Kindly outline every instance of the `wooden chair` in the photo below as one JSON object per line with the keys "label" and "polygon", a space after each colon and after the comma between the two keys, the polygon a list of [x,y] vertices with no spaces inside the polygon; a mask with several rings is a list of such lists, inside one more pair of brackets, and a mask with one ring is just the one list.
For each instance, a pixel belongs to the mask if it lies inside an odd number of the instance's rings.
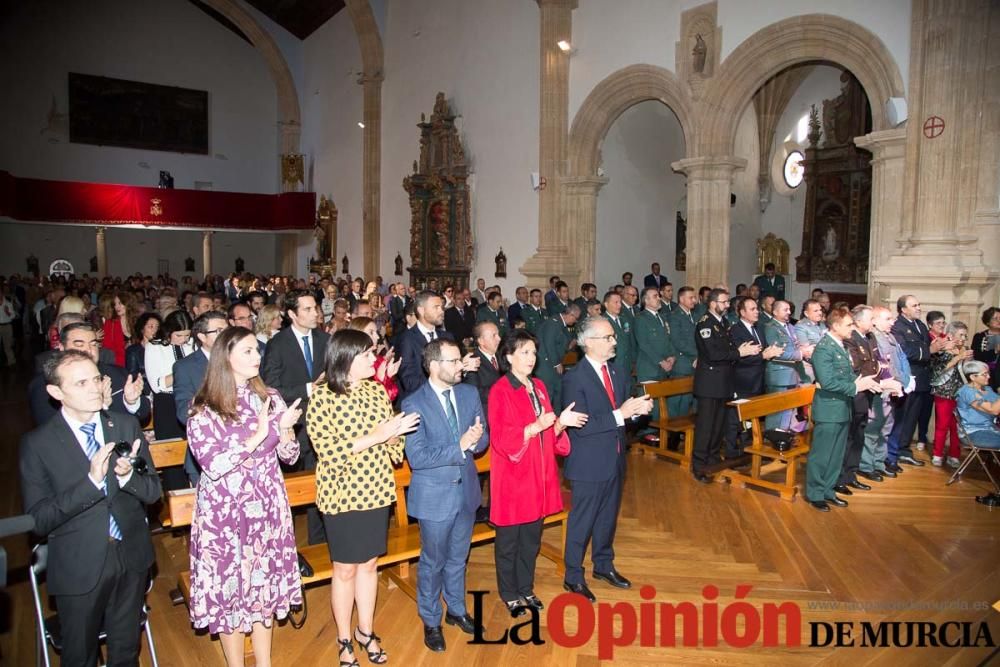
{"label": "wooden chair", "polygon": [[[811,427],[805,432],[799,434],[799,442],[789,450],[779,451],[763,438],[763,420],[767,415],[811,405],[815,391],[815,385],[809,384],[797,388],[730,402],[728,405],[736,409],[740,420],[752,422],[752,444],[743,450],[752,456],[750,475],[731,469],[726,469],[719,473],[720,479],[738,483],[743,487],[750,486],[776,491],[784,501],[793,501],[797,492],[797,465],[799,460],[809,452],[812,432]],[[783,469],[785,473],[784,483],[767,480],[762,476]],[[768,458],[772,461],[764,466],[763,458]]]}
{"label": "wooden chair", "polygon": [[[658,447],[639,442],[631,445],[640,451],[677,461],[684,470],[690,470],[694,441],[695,419],[693,414],[673,416],[669,414],[667,398],[675,396],[693,393],[693,376],[686,376],[655,382],[643,383],[646,393],[658,402],[660,419],[649,422],[651,427],[658,429],[659,440]],[[669,433],[682,433],[684,438],[682,451],[675,452],[666,448]]]}
{"label": "wooden chair", "polygon": [[962,475],[973,461],[978,461],[992,484],[994,493],[1000,493],[1000,487],[989,468],[987,455],[991,456],[994,464],[1000,468],[1000,456],[996,449],[978,447],[972,443],[962,423],[960,416],[956,408],[954,415],[961,444],[970,451],[946,483],[946,485],[950,485]]}
{"label": "wooden chair", "polygon": [[[158,472],[167,468],[183,466],[187,447],[187,439],[169,439],[167,440],[155,440],[149,443],[149,449],[155,467]],[[161,526],[165,529],[172,529],[172,524],[169,509],[169,496],[171,492],[166,492],[158,517]],[[195,489],[189,489],[192,495]]]}

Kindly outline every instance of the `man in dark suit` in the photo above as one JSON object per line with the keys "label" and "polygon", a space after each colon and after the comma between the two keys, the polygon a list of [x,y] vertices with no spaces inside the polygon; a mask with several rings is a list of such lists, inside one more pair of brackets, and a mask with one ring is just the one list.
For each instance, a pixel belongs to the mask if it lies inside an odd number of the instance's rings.
{"label": "man in dark suit", "polygon": [[723,319],[729,304],[729,293],[722,289],[712,289],[708,295],[708,311],[699,321],[695,328],[698,359],[694,377],[694,395],[698,403],[692,466],[692,473],[696,480],[706,484],[712,481],[707,472],[719,463],[719,455],[725,420],[726,403],[734,398],[733,385],[733,364],[742,357],[761,353],[760,345],[747,341],[737,347],[728,334],[728,327]]}
{"label": "man in dark suit", "polygon": [[466,339],[473,337],[473,332],[477,319],[477,311],[466,288],[458,294],[452,307],[445,309],[444,329],[452,335],[454,340],[464,347]]}
{"label": "man in dark suit", "polygon": [[529,308],[529,291],[525,286],[519,286],[515,292],[515,302],[508,307],[507,314],[507,320],[512,328],[514,320],[518,318],[528,321],[521,313]]}
{"label": "man in dark suit", "polygon": [[[296,426],[298,440],[301,450],[299,464],[303,470],[314,470],[316,466],[316,455],[310,443],[304,422],[308,400],[316,385],[325,381],[325,355],[330,336],[318,328],[322,315],[313,294],[306,290],[294,290],[287,293],[285,299],[286,316],[291,320],[291,325],[275,334],[268,343],[260,368],[260,375],[267,386],[276,389],[289,406],[298,398],[303,415]],[[325,532],[317,510],[311,507],[307,512],[309,544],[325,543]]]}
{"label": "man in dark suit", "polygon": [[644,277],[644,287],[656,287],[659,291],[668,281],[667,277],[660,274],[660,267],[659,263],[655,262],[651,264],[651,273]]}
{"label": "man in dark suit", "polygon": [[478,322],[474,329],[474,338],[476,346],[475,356],[479,359],[479,367],[475,372],[465,373],[464,382],[477,388],[484,414],[488,414],[488,400],[490,389],[501,377],[497,352],[501,342],[501,338],[496,325],[491,322]]}
{"label": "man in dark suit", "polygon": [[[51,420],[22,437],[20,449],[20,476],[25,511],[35,519],[35,533],[48,540],[47,592],[55,599],[61,627],[63,665],[79,666],[97,664],[99,632],[107,632],[108,665],[138,665],[139,621],[149,569],[155,559],[146,517],[148,506],[160,500],[161,488],[148,448],[137,422],[123,414],[104,411],[103,375],[89,354],[69,349],[50,358],[45,367],[46,389],[62,407]],[[133,470],[130,457],[118,457],[113,450],[119,440],[131,444],[131,457],[142,457],[148,469],[145,475]]]}
{"label": "man in dark suit", "polygon": [[[427,376],[423,362],[423,350],[427,343],[439,338],[454,340],[453,335],[441,327],[444,320],[443,300],[436,292],[425,290],[417,294],[415,303],[417,320],[416,325],[402,334],[396,345],[401,359],[400,369],[397,375],[401,390],[400,399],[415,391],[423,385]],[[462,371],[469,372],[477,370],[479,362],[472,353],[466,353],[463,362]]]}
{"label": "man in dark suit", "polygon": [[417,430],[406,437],[405,452],[413,475],[407,496],[407,513],[418,520],[420,529],[420,574],[417,587],[418,612],[424,624],[424,643],[430,650],[438,652],[445,650],[445,640],[441,632],[442,592],[447,606],[445,621],[469,634],[476,633],[475,621],[467,612],[465,601],[465,572],[476,511],[482,501],[474,456],[485,450],[489,441],[487,421],[476,391],[470,386],[462,385],[461,352],[455,341],[439,338],[427,344],[422,351],[429,376],[425,382],[401,402],[403,413],[418,413],[421,417]]}
{"label": "man in dark suit", "polygon": [[589,417],[582,427],[569,429],[572,450],[565,460],[564,477],[571,482],[572,497],[566,532],[564,589],[582,595],[592,602],[597,601],[584,579],[583,560],[587,544],[591,544],[594,577],[620,588],[629,588],[632,583],[615,570],[613,545],[625,471],[626,421],[633,416],[649,414],[653,405],[648,396],[628,398],[631,384],[628,376],[610,361],[615,355],[616,343],[613,325],[602,317],[585,319],[578,328],[577,339],[586,356],[563,376],[562,394],[565,405]]}
{"label": "man in dark suit", "polygon": [[390,317],[390,321],[393,333],[393,339],[398,338],[399,334],[405,331],[405,309],[407,301],[405,294],[405,286],[401,283],[396,283],[389,286],[389,294],[387,301]]}
{"label": "man in dark suit", "polygon": [[897,301],[898,316],[890,331],[898,342],[910,365],[911,373],[915,380],[915,389],[905,397],[895,423],[889,436],[886,469],[897,472],[899,462],[919,467],[925,465],[924,461],[915,458],[912,451],[911,442],[917,427],[917,421],[926,403],[932,400],[930,393],[930,355],[939,351],[948,343],[944,338],[931,341],[928,327],[921,319],[921,305],[914,295],[902,295]]}
{"label": "man in dark suit", "polygon": [[[763,394],[765,382],[765,362],[781,354],[782,348],[775,345],[764,347],[765,335],[758,327],[759,311],[756,301],[752,297],[742,296],[735,299],[735,310],[740,318],[729,330],[729,337],[736,350],[745,343],[750,343],[760,351],[739,358],[733,365],[733,391],[737,399],[745,399]],[[742,456],[744,443],[741,438],[737,411],[733,408],[727,408],[726,449],[725,455],[728,460]]]}
{"label": "man in dark suit", "polygon": [[[219,311],[209,311],[199,316],[192,324],[191,332],[198,348],[195,352],[175,362],[173,366],[173,390],[177,421],[186,426],[190,403],[200,388],[205,376],[212,347],[217,336],[227,328],[227,318]],[[184,469],[192,486],[196,488],[201,471],[189,447],[185,454]],[[249,307],[244,304],[237,304],[247,311],[249,318]]]}
{"label": "man in dark suit", "polygon": [[[104,379],[102,383],[105,407],[117,412],[133,415],[140,425],[148,422],[151,411],[149,399],[142,394],[143,382],[141,375],[134,377],[127,375],[124,369],[113,364],[101,363],[99,359],[100,346],[93,326],[85,322],[74,322],[64,327],[60,332],[60,342],[57,351],[76,350],[85,353],[95,362]],[[43,373],[39,373],[29,383],[28,389],[30,410],[36,425],[40,426],[54,416],[60,408],[59,402],[46,389],[46,381]],[[55,352],[47,356],[46,362],[56,356]]]}
{"label": "man in dark suit", "polygon": [[752,284],[758,287],[760,296],[773,296],[775,300],[785,300],[785,282],[784,277],[780,275],[776,275],[774,263],[767,263],[765,266],[765,273],[756,277]]}

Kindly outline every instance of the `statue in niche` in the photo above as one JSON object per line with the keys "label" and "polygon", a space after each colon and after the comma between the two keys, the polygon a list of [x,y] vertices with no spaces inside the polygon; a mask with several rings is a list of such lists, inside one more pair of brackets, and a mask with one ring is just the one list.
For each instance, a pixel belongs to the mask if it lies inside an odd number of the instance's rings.
{"label": "statue in niche", "polygon": [[342,274],[349,274],[349,263],[348,256],[345,254],[342,259]]}
{"label": "statue in niche", "polygon": [[837,241],[837,236],[832,224],[829,224],[826,232],[824,236],[822,258],[825,261],[833,261],[839,256]]}
{"label": "statue in niche", "polygon": [[501,247],[499,252],[495,257],[495,265],[496,263],[495,274],[496,278],[507,278],[507,258]]}
{"label": "statue in niche", "polygon": [[318,219],[314,227],[314,236],[316,240],[316,257],[318,261],[324,260],[326,256],[327,240],[326,223],[320,219]]}
{"label": "statue in niche", "polygon": [[89,267],[91,272],[98,272],[98,260],[96,256],[92,256],[89,261]]}
{"label": "statue in niche", "polygon": [[242,257],[237,257],[235,260],[235,272],[241,274],[245,271],[245,263]]}
{"label": "statue in niche", "polygon": [[397,255],[394,261],[394,275],[403,275],[403,260],[400,252],[397,252]]}
{"label": "statue in niche", "polygon": [[677,210],[676,215],[675,257],[675,270],[680,271],[686,271],[686,229],[687,223],[681,212]]}
{"label": "statue in niche", "polygon": [[692,51],[692,69],[694,73],[702,74],[705,68],[707,55],[707,46],[701,34],[696,34],[695,45]]}
{"label": "statue in niche", "polygon": [[185,268],[185,272],[195,272],[195,261],[192,257],[187,257],[184,261]]}
{"label": "statue in niche", "polygon": [[32,254],[26,258],[26,262],[27,272],[37,277],[39,274],[39,261],[37,257]]}

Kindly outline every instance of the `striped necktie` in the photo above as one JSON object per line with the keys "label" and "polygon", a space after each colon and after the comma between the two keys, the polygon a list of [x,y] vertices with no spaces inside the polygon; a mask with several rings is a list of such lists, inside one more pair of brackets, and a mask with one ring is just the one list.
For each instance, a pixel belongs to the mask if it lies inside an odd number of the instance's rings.
{"label": "striped necktie", "polygon": [[[80,429],[85,435],[87,439],[86,446],[86,454],[89,461],[99,452],[100,446],[95,434],[97,424],[92,423],[82,424]],[[122,533],[109,509],[109,535],[116,540],[122,540]],[[104,494],[107,495],[107,486],[105,483],[104,490]]]}

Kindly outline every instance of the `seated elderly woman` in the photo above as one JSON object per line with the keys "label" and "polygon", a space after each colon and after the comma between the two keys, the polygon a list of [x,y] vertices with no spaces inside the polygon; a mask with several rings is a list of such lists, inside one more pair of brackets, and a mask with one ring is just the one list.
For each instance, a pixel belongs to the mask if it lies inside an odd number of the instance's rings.
{"label": "seated elderly woman", "polygon": [[967,434],[969,441],[977,447],[992,449],[1000,449],[1000,429],[997,424],[997,417],[1000,413],[1000,396],[989,386],[990,372],[987,364],[976,360],[964,362],[962,369],[969,382],[959,390],[956,397],[961,424]]}

